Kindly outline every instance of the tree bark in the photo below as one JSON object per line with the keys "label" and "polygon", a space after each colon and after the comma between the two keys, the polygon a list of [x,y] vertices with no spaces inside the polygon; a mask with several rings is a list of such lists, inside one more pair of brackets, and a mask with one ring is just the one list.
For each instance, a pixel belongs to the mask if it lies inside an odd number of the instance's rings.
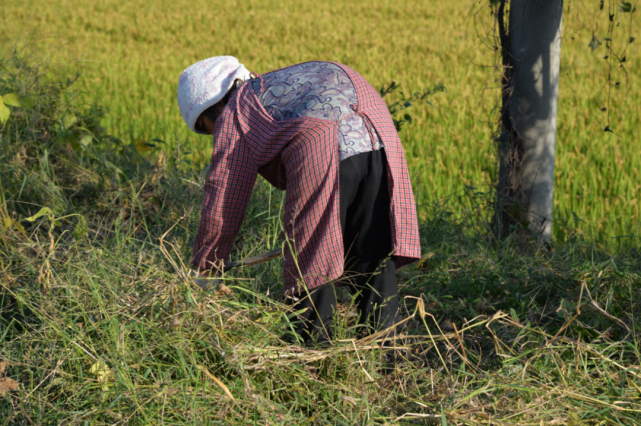
{"label": "tree bark", "polygon": [[552,223],[555,145],[563,2],[559,0],[510,0],[509,26],[506,31],[504,16],[505,4],[504,0],[500,4],[498,17],[504,69],[503,83],[502,120],[503,133],[499,139],[499,177],[494,225],[495,232],[503,238],[517,230],[524,230],[550,243],[552,234]]}

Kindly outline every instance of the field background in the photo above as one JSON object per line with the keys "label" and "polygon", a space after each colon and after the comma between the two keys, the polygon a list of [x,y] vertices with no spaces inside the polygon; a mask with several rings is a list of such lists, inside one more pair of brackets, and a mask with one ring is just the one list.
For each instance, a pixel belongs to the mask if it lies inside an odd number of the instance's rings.
{"label": "field background", "polygon": [[[337,61],[353,67],[377,87],[395,80],[407,91],[419,91],[442,81],[448,90],[433,97],[434,108],[419,104],[411,108],[414,121],[401,132],[420,210],[434,201],[460,196],[466,184],[485,189],[493,178],[495,165],[492,138],[495,121],[494,107],[500,96],[497,86],[490,10],[487,3],[419,1],[344,1],[322,2],[283,0],[256,1],[148,0],[123,1],[110,0],[96,1],[22,0],[2,3],[0,10],[0,35],[6,46],[33,34],[52,62],[62,65],[79,61],[84,69],[80,82],[88,97],[109,107],[104,126],[127,143],[161,138],[171,145],[183,144],[197,167],[203,167],[210,155],[211,139],[191,134],[182,122],[175,99],[176,84],[182,69],[203,58],[219,55],[234,55],[253,72],[260,73],[291,64],[314,59]],[[583,220],[578,226],[584,233],[605,243],[615,241],[612,237],[638,233],[641,156],[637,132],[640,121],[639,47],[639,13],[622,15],[613,41],[615,50],[622,51],[631,35],[637,39],[627,49],[627,76],[614,64],[612,80],[622,82],[618,87],[606,85],[605,45],[592,52],[588,45],[593,31],[602,41],[607,35],[607,9],[599,12],[596,0],[566,3],[562,54],[556,166],[555,219],[573,221],[572,211]],[[607,92],[611,92],[608,113],[600,110],[608,105]],[[562,228],[556,226],[556,236],[563,238]],[[615,134],[602,131],[608,123]]]}
{"label": "field background", "polygon": [[[472,206],[468,184],[486,192],[492,182],[495,162],[492,138],[498,97],[490,9],[485,2],[312,2],[119,1],[0,1],[0,94],[17,93],[37,100],[31,108],[11,107],[11,117],[0,129],[0,425],[31,424],[147,425],[151,424],[340,425],[641,425],[641,272],[638,207],[641,160],[635,131],[639,123],[639,14],[621,14],[614,41],[617,52],[634,36],[626,54],[629,80],[615,63],[612,86],[606,86],[605,45],[591,53],[592,30],[604,42],[608,17],[595,0],[566,4],[557,158],[556,219],[576,222],[588,238],[573,234],[552,250],[508,239],[498,244],[487,233],[486,210],[465,210]],[[419,204],[422,260],[397,272],[404,322],[394,351],[381,348],[381,334],[360,338],[354,297],[340,290],[335,341],[327,347],[301,347],[292,338],[293,313],[283,302],[281,260],[229,271],[213,291],[200,291],[186,275],[203,195],[200,171],[210,156],[211,139],[189,134],[174,103],[179,72],[198,59],[221,54],[233,54],[256,73],[308,59],[336,60],[354,67],[378,87],[393,80],[416,92],[443,82],[448,91],[410,109],[415,121],[401,131]],[[282,193],[258,180],[231,258],[242,259],[278,247]],[[76,151],[71,143],[98,129],[102,116],[93,101],[110,109],[102,124],[129,146],[107,137]],[[163,154],[144,148],[157,137],[166,141]],[[64,83],[80,66],[84,70],[76,84]],[[556,237],[564,240],[563,226],[556,224]],[[636,238],[612,238],[636,233]],[[608,124],[616,133],[602,132]]]}

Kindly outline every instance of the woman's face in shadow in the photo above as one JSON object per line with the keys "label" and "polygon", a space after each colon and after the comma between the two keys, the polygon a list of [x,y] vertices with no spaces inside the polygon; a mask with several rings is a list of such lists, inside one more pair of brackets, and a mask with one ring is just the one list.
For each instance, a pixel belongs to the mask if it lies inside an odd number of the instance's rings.
{"label": "woman's face in shadow", "polygon": [[211,107],[207,114],[203,113],[200,115],[196,122],[196,127],[204,131],[205,129],[208,134],[214,134],[215,130],[215,125],[216,121],[223,111],[226,105],[224,101],[221,101]]}

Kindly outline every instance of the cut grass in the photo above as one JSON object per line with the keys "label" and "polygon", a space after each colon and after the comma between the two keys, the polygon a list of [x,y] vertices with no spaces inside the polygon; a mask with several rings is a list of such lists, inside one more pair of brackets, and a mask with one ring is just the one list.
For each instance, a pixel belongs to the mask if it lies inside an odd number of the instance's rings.
{"label": "cut grass", "polygon": [[[425,250],[432,255],[415,268],[399,272],[405,325],[397,343],[400,358],[394,376],[382,376],[381,337],[356,338],[349,296],[342,294],[336,340],[330,348],[303,348],[287,343],[291,314],[279,300],[282,290],[279,262],[235,271],[224,276],[228,292],[206,293],[180,278],[189,248],[189,235],[196,225],[199,196],[185,182],[177,193],[172,192],[181,180],[169,170],[157,191],[164,193],[165,205],[158,213],[167,220],[150,232],[134,229],[138,219],[128,215],[93,228],[97,237],[51,244],[46,235],[47,220],[28,230],[27,238],[11,230],[2,234],[11,247],[0,252],[3,279],[0,289],[3,331],[0,358],[10,364],[5,374],[22,385],[0,401],[0,416],[7,424],[40,423],[143,424],[430,424],[447,419],[448,424],[635,424],[641,421],[641,359],[638,346],[641,269],[637,251],[613,256],[578,238],[551,253],[532,247],[530,252],[518,251],[508,243],[498,246],[478,233],[476,222],[454,221],[443,206],[434,206],[420,228]],[[277,222],[278,202],[268,203],[274,195],[266,183],[257,185],[235,258],[263,250],[273,244],[261,231]],[[144,179],[119,188],[131,202],[149,208],[149,200],[138,198]],[[178,226],[159,240],[161,227],[170,228],[174,221]],[[180,197],[190,202],[174,203]]]}
{"label": "cut grass", "polygon": [[[435,107],[413,105],[414,122],[401,132],[418,200],[422,205],[460,193],[464,185],[483,187],[494,179],[495,159],[491,134],[496,124],[493,108],[500,97],[496,80],[492,17],[487,3],[405,1],[344,1],[322,2],[283,0],[233,2],[170,0],[105,1],[101,2],[54,0],[47,2],[27,0],[2,4],[0,33],[7,42],[27,28],[37,28],[50,39],[54,58],[81,58],[86,71],[82,83],[92,97],[109,107],[105,122],[108,132],[144,148],[143,141],[159,138],[171,145],[180,143],[191,148],[187,156],[200,170],[211,154],[210,139],[192,135],[181,120],[175,100],[176,83],[181,70],[207,56],[229,54],[237,56],[251,71],[264,72],[294,63],[317,59],[343,62],[357,70],[377,87],[395,80],[407,91],[419,91],[442,81],[448,90],[433,99]],[[564,18],[556,164],[555,219],[560,222],[580,220],[583,233],[605,245],[618,244],[623,236],[638,235],[641,156],[636,135],[641,118],[641,89],[636,71],[641,67],[638,38],[639,14],[618,13],[618,2],[607,2],[601,12],[598,3],[584,1],[567,5]],[[592,52],[588,45],[594,33],[602,41],[607,37],[608,13],[617,14],[612,44],[621,53],[631,36],[638,39],[627,47],[627,74],[612,62],[612,83],[608,84],[605,44]],[[555,238],[566,239],[563,225],[555,229]],[[603,132],[607,124],[615,133]]]}

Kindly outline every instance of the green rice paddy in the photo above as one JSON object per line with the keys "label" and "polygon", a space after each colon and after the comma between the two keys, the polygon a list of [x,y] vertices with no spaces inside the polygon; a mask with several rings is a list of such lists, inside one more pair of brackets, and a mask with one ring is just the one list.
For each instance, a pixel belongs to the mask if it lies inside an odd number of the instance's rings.
{"label": "green rice paddy", "polygon": [[[486,191],[495,174],[493,135],[496,123],[496,107],[499,100],[494,33],[489,3],[478,2],[396,1],[387,0],[315,2],[287,0],[247,1],[159,0],[105,1],[73,0],[23,0],[0,4],[0,34],[4,44],[23,42],[28,35],[38,38],[52,61],[62,65],[79,60],[84,70],[80,82],[90,100],[97,100],[109,109],[104,124],[107,130],[127,143],[158,138],[174,146],[181,144],[198,167],[204,166],[210,155],[211,139],[190,133],[182,121],[175,99],[177,79],[183,69],[202,58],[220,55],[234,55],[252,71],[259,73],[307,60],[329,60],[347,64],[365,76],[376,88],[395,80],[406,91],[420,91],[442,82],[448,90],[431,98],[434,106],[418,105],[412,106],[413,123],[400,131],[420,209],[427,209],[431,202],[460,196],[467,184]],[[605,243],[638,232],[641,191],[641,146],[637,132],[641,118],[641,98],[638,12],[616,14],[612,43],[618,53],[627,47],[625,69],[606,57],[608,4],[600,11],[598,1],[565,4],[556,160],[555,220],[578,224],[580,231]],[[593,33],[604,43],[593,52],[589,46]],[[564,237],[562,226],[555,226],[556,238]],[[607,124],[615,133],[603,132]],[[611,69],[612,81],[606,78]]]}

